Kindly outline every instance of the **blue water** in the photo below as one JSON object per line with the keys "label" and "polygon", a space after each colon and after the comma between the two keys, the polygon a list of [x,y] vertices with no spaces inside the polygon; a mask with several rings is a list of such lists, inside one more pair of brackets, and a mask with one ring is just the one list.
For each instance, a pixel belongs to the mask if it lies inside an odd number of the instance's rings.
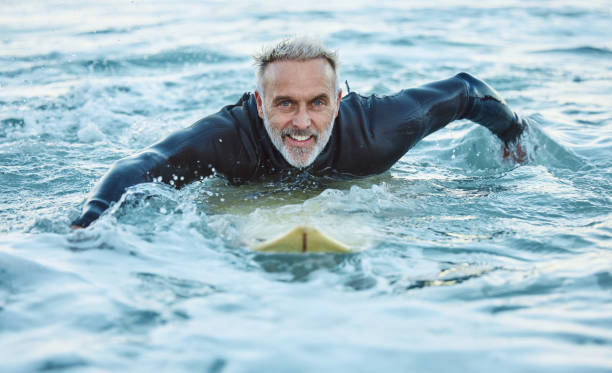
{"label": "blue water", "polygon": [[[315,1],[293,6],[288,2],[234,2],[106,1],[102,2],[3,0],[0,21],[0,371],[367,372],[612,372],[612,105],[611,1],[513,1],[487,2]],[[293,181],[232,187],[219,178],[193,184],[179,191],[157,183],[135,187],[90,229],[73,232],[67,229],[94,184],[116,159],[131,154],[235,100],[254,87],[250,57],[261,45],[295,33],[315,34],[341,53],[341,79],[361,94],[385,94],[468,71],[486,80],[532,125],[523,139],[530,160],[521,166],[502,160],[501,143],[484,129],[463,120],[424,139],[384,175],[352,181],[319,180],[298,175]],[[261,255],[247,249],[248,241],[298,223],[312,224],[364,251],[349,255]]]}

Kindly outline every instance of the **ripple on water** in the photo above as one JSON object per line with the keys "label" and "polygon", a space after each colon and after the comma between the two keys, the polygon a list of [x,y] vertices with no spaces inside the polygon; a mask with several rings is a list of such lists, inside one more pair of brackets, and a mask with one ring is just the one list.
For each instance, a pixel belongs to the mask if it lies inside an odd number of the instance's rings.
{"label": "ripple on water", "polygon": [[[498,5],[433,4],[358,0],[345,4],[298,4],[298,8],[282,10],[275,4],[192,2],[187,10],[168,3],[114,2],[38,6],[20,1],[5,7],[0,69],[0,371],[62,370],[275,371],[432,371],[610,371],[611,207],[610,121],[609,10],[597,2],[529,4],[513,1]],[[501,143],[486,130],[463,120],[425,138],[384,175],[348,181],[314,178],[302,173],[235,187],[216,177],[178,190],[158,183],[135,186],[88,230],[71,231],[68,227],[88,192],[113,162],[234,101],[254,86],[248,58],[261,43],[305,30],[315,31],[342,55],[341,82],[347,79],[353,92],[386,94],[469,70],[488,81],[531,126],[521,140],[530,155],[524,165],[502,161]],[[250,251],[248,237],[263,238],[305,221],[365,250],[351,255],[267,255]]]}

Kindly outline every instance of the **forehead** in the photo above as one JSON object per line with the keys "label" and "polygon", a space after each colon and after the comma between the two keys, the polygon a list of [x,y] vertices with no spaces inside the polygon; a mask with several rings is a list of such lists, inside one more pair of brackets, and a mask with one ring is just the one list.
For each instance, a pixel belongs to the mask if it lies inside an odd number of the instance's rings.
{"label": "forehead", "polygon": [[323,58],[317,58],[303,61],[277,61],[267,65],[263,75],[263,90],[275,96],[296,93],[314,93],[319,94],[323,93],[332,94],[335,87],[335,73],[329,62]]}

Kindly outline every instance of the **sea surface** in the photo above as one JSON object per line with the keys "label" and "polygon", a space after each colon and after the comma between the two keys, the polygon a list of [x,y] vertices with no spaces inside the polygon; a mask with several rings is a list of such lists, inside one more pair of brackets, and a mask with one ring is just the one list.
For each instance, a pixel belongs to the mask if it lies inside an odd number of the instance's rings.
{"label": "sea surface", "polygon": [[[66,1],[0,0],[0,372],[160,372],[612,372],[612,1],[309,1],[295,5],[287,1]],[[251,56],[264,44],[295,34],[316,35],[341,55],[340,79],[361,95],[388,94],[467,71],[489,82],[530,125],[521,141],[529,156],[523,165],[502,158],[502,143],[481,126],[465,121],[455,122],[423,140],[385,174],[357,180],[327,180],[300,174],[289,180],[233,186],[216,176],[177,190],[161,183],[137,185],[87,230],[69,230],[89,192],[113,162],[147,146],[236,100],[255,87]],[[264,255],[249,250],[250,243],[298,224],[314,225],[361,251],[348,255]]]}

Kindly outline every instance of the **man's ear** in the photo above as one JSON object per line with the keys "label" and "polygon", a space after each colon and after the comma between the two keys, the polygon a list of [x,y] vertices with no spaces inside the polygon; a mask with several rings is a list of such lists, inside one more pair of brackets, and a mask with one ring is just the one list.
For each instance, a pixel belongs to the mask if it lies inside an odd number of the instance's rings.
{"label": "man's ear", "polygon": [[263,110],[263,98],[256,89],[254,93],[254,94],[256,101],[258,114],[261,119],[264,119]]}
{"label": "man's ear", "polygon": [[339,110],[341,101],[342,93],[342,89],[338,89],[338,91],[336,99],[336,108],[335,112],[334,117],[337,117]]}

